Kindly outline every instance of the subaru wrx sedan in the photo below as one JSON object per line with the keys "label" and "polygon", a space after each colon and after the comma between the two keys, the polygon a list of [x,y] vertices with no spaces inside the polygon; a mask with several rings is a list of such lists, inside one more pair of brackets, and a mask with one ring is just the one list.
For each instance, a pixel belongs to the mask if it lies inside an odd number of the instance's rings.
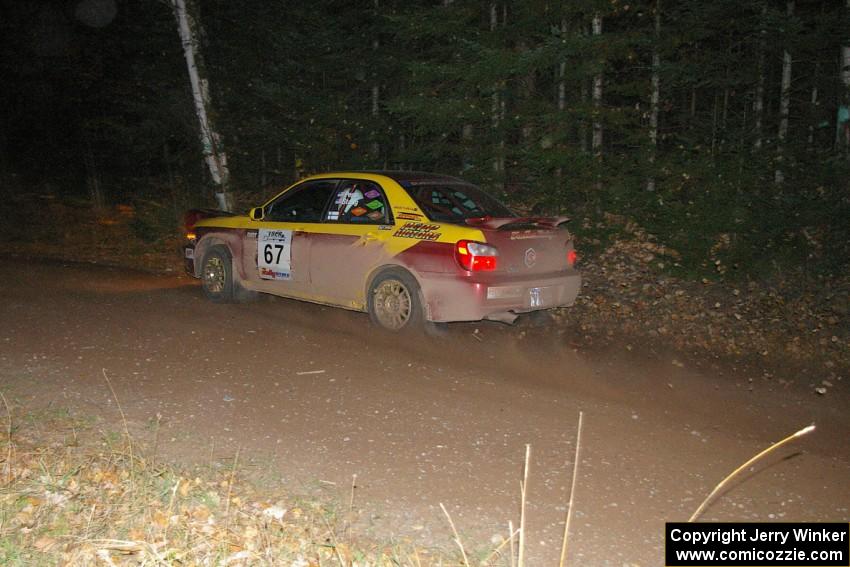
{"label": "subaru wrx sedan", "polygon": [[477,187],[454,177],[418,172],[381,171],[328,173],[305,178],[245,215],[196,210],[187,213],[188,242],[184,251],[187,272],[201,280],[204,293],[213,302],[231,302],[264,293],[367,312],[375,325],[393,331],[417,329],[429,322],[473,321],[486,319],[512,323],[519,314],[574,304],[581,284],[573,241],[562,217],[521,217]]}

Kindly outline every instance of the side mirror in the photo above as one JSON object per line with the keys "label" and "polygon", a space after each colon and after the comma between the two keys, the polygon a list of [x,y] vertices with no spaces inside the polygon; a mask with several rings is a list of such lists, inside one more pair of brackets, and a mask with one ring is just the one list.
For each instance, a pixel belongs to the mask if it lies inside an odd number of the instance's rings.
{"label": "side mirror", "polygon": [[255,207],[250,210],[249,215],[250,219],[256,221],[263,220],[264,216],[264,211],[262,207]]}

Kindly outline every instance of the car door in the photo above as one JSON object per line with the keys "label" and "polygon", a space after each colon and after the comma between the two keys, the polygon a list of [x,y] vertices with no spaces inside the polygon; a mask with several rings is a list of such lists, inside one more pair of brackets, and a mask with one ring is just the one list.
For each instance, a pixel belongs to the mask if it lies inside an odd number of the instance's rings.
{"label": "car door", "polygon": [[349,179],[340,182],[331,199],[320,231],[311,235],[310,268],[311,289],[322,301],[357,309],[363,308],[365,301],[364,280],[374,268],[384,263],[388,257],[385,247],[386,241],[391,237],[393,221],[391,211],[385,193],[379,184],[372,181]]}
{"label": "car door", "polygon": [[252,227],[245,233],[244,251],[245,273],[249,275],[249,284],[252,288],[268,293],[301,297],[310,296],[310,254],[311,236],[321,224],[323,213],[339,181],[335,179],[323,179],[303,183],[288,190],[263,208],[262,219],[254,222]]}

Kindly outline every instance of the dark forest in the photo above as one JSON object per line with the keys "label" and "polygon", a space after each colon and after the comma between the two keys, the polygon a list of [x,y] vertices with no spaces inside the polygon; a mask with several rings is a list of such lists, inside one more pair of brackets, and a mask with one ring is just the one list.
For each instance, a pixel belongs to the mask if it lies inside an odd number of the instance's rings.
{"label": "dark forest", "polygon": [[622,229],[612,218],[641,227],[676,254],[666,266],[685,277],[731,278],[836,276],[846,269],[850,232],[848,194],[847,58],[848,7],[842,2],[751,0],[652,2],[607,1],[439,2],[229,2],[214,0],[188,2],[201,78],[208,87],[210,123],[217,137],[215,151],[227,155],[226,187],[216,187],[206,166],[174,6],[168,2],[59,1],[3,2],[0,107],[0,172],[6,205],[19,212],[41,194],[98,208],[153,202],[168,209],[142,236],[175,228],[184,205],[214,205],[214,191],[227,191],[238,209],[245,209],[306,174],[339,169],[416,169],[460,175],[501,196],[516,209],[571,216],[587,250],[604,243]]}

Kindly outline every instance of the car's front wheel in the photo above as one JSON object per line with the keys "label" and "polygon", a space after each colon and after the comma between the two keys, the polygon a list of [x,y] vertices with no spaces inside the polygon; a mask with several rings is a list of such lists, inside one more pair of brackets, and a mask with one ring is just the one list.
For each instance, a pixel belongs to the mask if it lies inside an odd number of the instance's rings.
{"label": "car's front wheel", "polygon": [[419,287],[415,279],[408,273],[399,269],[392,269],[381,273],[372,282],[368,295],[367,307],[372,322],[383,329],[396,332],[416,331],[423,330],[424,316]]}

